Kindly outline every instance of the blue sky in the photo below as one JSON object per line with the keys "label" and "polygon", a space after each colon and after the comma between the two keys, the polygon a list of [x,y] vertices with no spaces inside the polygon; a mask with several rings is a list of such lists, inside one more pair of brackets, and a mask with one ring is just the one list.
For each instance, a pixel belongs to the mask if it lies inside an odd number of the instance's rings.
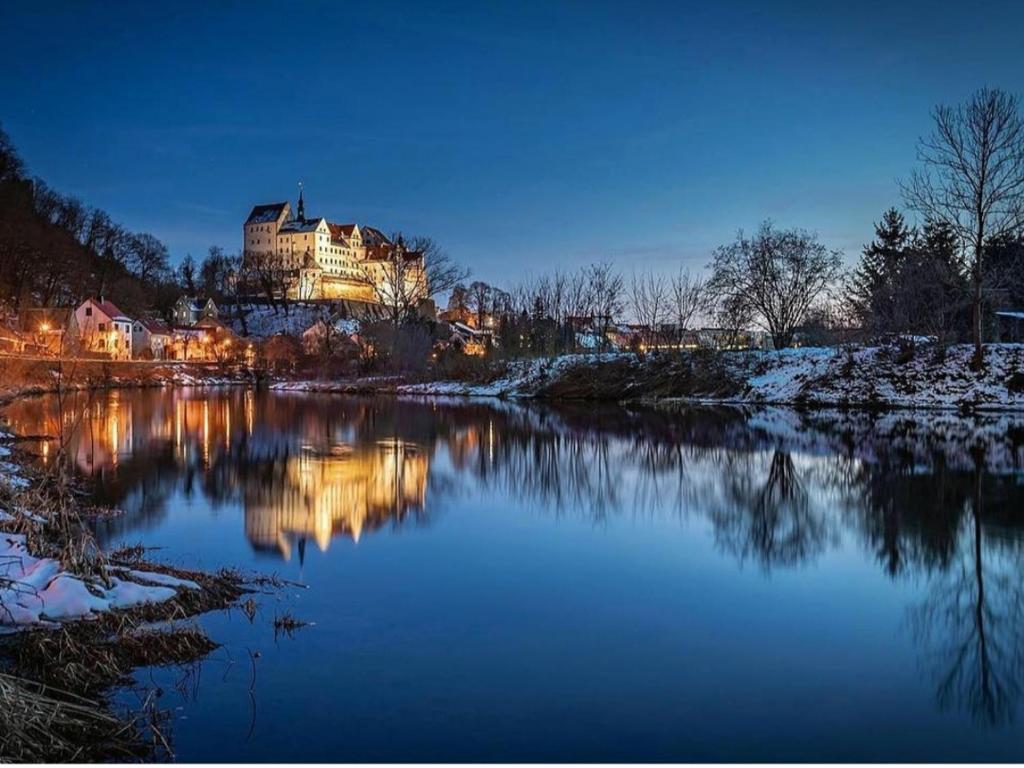
{"label": "blue sky", "polygon": [[106,211],[129,228],[150,231],[168,243],[175,261],[188,252],[200,257],[211,244],[240,248],[242,221],[253,203],[295,198],[297,181],[306,183],[308,213],[433,236],[481,279],[509,285],[525,274],[612,258],[623,269],[702,267],[713,247],[765,218],[817,231],[825,242],[855,256],[884,207],[899,202],[896,180],[914,167],[916,137],[927,131],[933,104],[960,101],[984,84],[1024,95],[1024,3],[874,3],[651,3],[631,2],[447,3],[410,2],[6,4],[0,36],[0,119],[36,175]]}

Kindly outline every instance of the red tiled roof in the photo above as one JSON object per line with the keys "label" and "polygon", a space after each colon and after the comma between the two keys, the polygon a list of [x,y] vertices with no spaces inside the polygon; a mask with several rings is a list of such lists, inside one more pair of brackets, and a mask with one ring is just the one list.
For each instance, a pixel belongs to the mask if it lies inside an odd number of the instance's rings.
{"label": "red tiled roof", "polygon": [[357,224],[338,224],[329,222],[328,225],[330,228],[333,235],[336,231],[347,237],[351,236]]}
{"label": "red tiled roof", "polygon": [[139,319],[135,321],[147,329],[151,334],[170,335],[171,333],[171,328],[164,323],[157,321],[146,319]]}
{"label": "red tiled roof", "polygon": [[122,318],[125,319],[129,319],[127,315],[120,310],[116,305],[109,301],[98,301],[94,299],[90,300],[106,315],[112,319]]}

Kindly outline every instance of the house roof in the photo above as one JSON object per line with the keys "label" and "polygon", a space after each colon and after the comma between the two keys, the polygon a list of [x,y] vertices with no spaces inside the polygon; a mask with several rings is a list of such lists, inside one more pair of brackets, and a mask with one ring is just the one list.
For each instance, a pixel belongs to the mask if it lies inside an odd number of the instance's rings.
{"label": "house roof", "polygon": [[136,319],[134,322],[144,327],[150,333],[156,335],[171,335],[171,328],[166,324],[162,322],[154,320],[142,318],[143,319]]}
{"label": "house roof", "polygon": [[228,328],[226,324],[218,319],[210,317],[206,317],[197,322],[194,327],[201,328],[221,329],[228,330]]}
{"label": "house roof", "polygon": [[203,311],[208,305],[213,304],[214,308],[216,305],[211,298],[204,299],[197,297],[184,295],[179,298],[177,303],[185,302],[192,311],[197,312]]}
{"label": "house roof", "polygon": [[129,320],[131,319],[110,301],[99,301],[95,299],[88,299],[96,306],[107,316],[112,319],[125,320]]}
{"label": "house roof", "polygon": [[268,223],[276,221],[287,206],[288,202],[281,202],[254,206],[245,224],[251,224]]}

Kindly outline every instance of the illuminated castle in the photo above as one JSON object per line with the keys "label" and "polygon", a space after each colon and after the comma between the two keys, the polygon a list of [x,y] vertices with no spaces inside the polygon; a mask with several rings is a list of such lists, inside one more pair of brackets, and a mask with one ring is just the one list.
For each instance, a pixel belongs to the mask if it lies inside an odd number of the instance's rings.
{"label": "illuminated castle", "polygon": [[244,262],[248,271],[273,271],[289,298],[302,300],[343,299],[373,303],[387,302],[397,293],[412,304],[429,296],[422,254],[406,249],[401,242],[393,242],[379,230],[368,226],[333,223],[322,217],[306,217],[302,185],[294,215],[288,202],[255,205],[243,226],[243,246]]}

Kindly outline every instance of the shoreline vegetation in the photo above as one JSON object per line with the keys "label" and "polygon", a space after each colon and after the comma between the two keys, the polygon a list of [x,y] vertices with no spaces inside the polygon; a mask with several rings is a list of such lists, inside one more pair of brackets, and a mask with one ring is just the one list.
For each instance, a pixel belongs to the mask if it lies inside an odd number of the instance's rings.
{"label": "shoreline vegetation", "polygon": [[549,400],[640,401],[672,401],[719,404],[788,406],[810,408],[961,410],[1024,410],[1024,344],[986,344],[986,367],[976,373],[967,364],[974,352],[969,344],[941,347],[934,344],[896,343],[869,347],[812,347],[769,352],[701,352],[663,353],[640,356],[632,353],[582,354],[495,363],[478,367],[472,375],[456,380],[411,380],[400,377],[372,377],[334,381],[280,381],[269,384],[273,390],[305,392],[518,398]]}
{"label": "shoreline vegetation", "polygon": [[946,345],[897,339],[893,343],[871,346],[806,347],[772,351],[727,351],[689,350],[640,354],[633,352],[581,353],[517,359],[481,358],[453,373],[445,367],[418,373],[312,378],[289,372],[269,373],[239,366],[93,362],[62,372],[60,359],[25,362],[7,357],[6,387],[0,388],[0,408],[16,398],[57,392],[94,391],[147,387],[265,386],[274,391],[372,395],[496,397],[508,399],[571,400],[619,402],[674,401],[708,404],[769,405],[814,408],[954,410],[1024,410],[1024,344],[996,343],[986,345],[986,366],[977,372],[968,366],[974,351],[970,344]]}
{"label": "shoreline vegetation", "polygon": [[[234,607],[242,597],[274,581],[226,570],[210,573],[182,569],[152,560],[140,546],[103,551],[89,532],[88,519],[119,512],[90,505],[88,492],[77,484],[59,460],[42,470],[32,455],[18,449],[19,438],[0,429],[0,755],[5,760],[39,762],[151,760],[174,756],[165,728],[169,717],[158,705],[159,691],[133,682],[132,671],[144,666],[175,666],[186,680],[194,666],[218,646],[194,621],[200,614]],[[138,693],[138,708],[114,704],[113,693],[127,685]],[[5,392],[3,402],[40,391],[38,384]],[[81,381],[61,389],[64,393],[89,387],[89,382]],[[60,434],[43,436],[63,450]]]}

